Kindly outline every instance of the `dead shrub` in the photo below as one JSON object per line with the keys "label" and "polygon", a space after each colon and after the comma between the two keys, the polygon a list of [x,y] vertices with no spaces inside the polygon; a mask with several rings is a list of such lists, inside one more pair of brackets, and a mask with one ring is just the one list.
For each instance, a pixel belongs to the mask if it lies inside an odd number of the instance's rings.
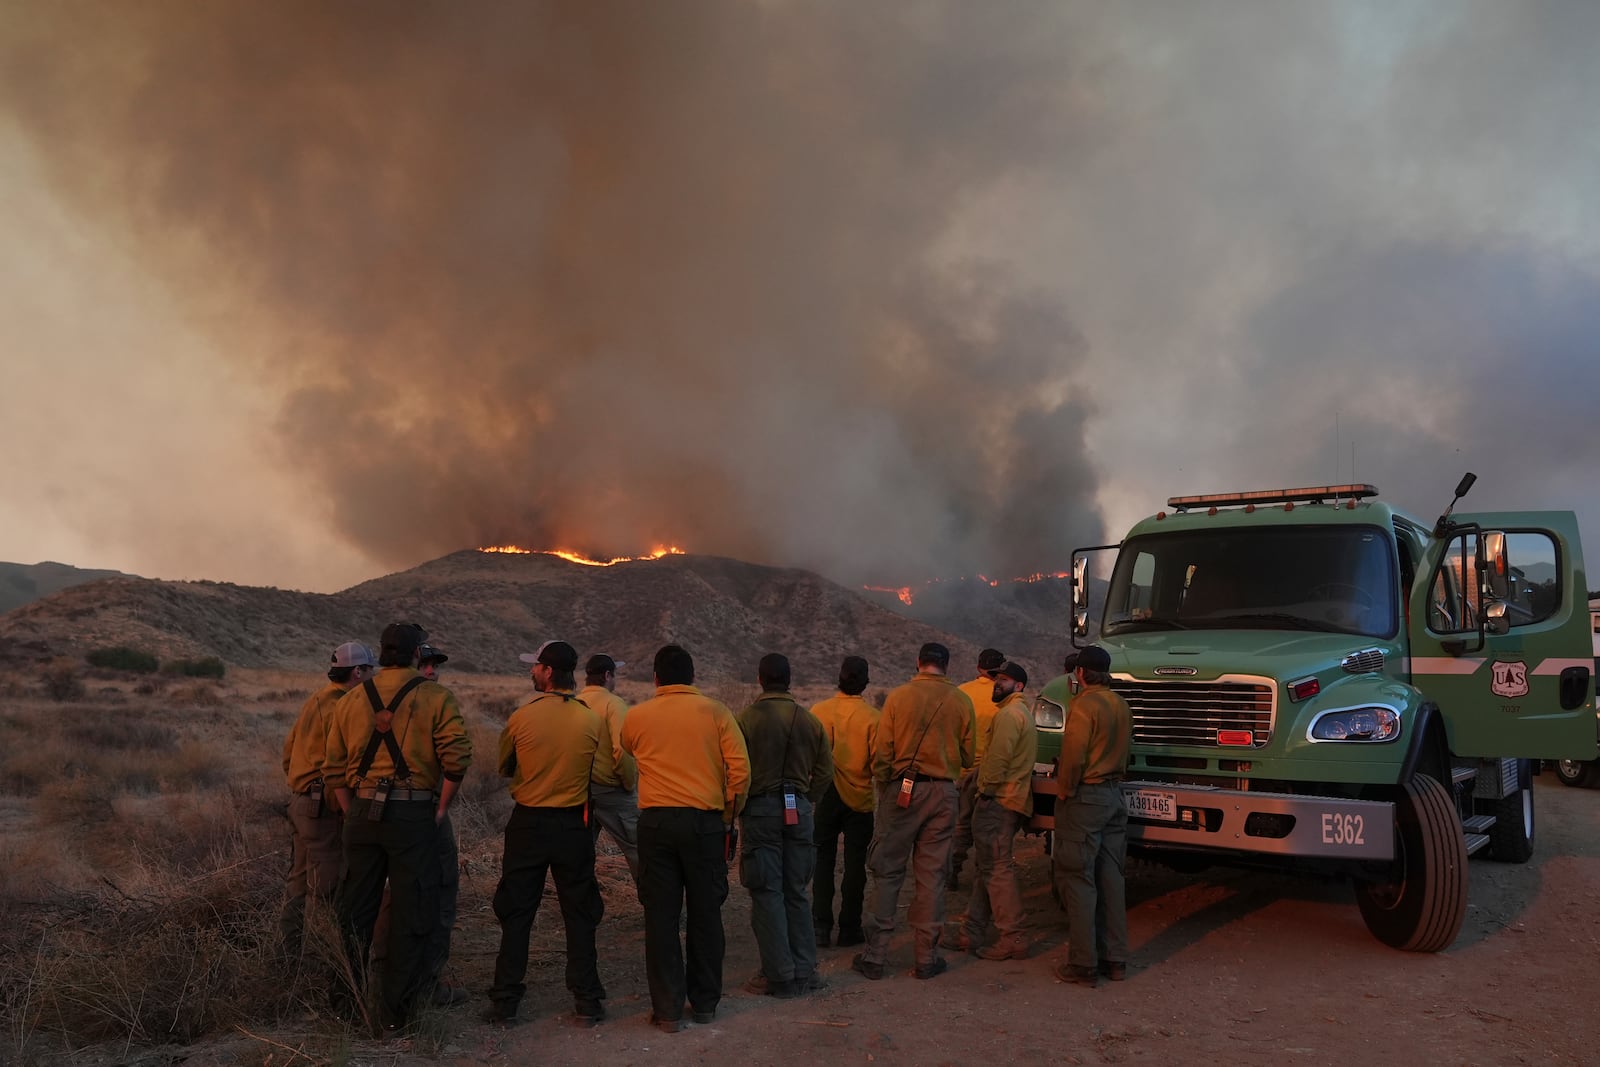
{"label": "dead shrub", "polygon": [[42,676],[43,693],[51,700],[62,702],[82,699],[86,691],[84,683],[79,676],[76,664],[71,659],[57,659],[45,670]]}
{"label": "dead shrub", "polygon": [[219,707],[223,702],[222,696],[214,685],[201,683],[185,685],[173,688],[168,695],[168,699],[174,704],[183,706],[212,708]]}
{"label": "dead shrub", "polygon": [[85,721],[89,716],[72,716],[73,721],[63,721],[61,732],[66,739],[74,744],[123,752],[136,751],[162,752],[176,749],[178,742],[177,732],[171,726],[141,718],[93,714],[93,721]]}
{"label": "dead shrub", "polygon": [[114,817],[111,787],[102,779],[85,774],[46,782],[39,791],[36,803],[36,814],[41,824],[69,830],[87,828],[94,824],[107,822]]}

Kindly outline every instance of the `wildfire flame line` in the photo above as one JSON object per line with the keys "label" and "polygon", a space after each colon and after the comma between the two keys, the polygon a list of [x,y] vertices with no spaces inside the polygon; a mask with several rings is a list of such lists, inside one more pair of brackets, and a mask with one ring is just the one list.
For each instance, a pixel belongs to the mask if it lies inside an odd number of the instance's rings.
{"label": "wildfire flame line", "polygon": [[617,557],[606,560],[595,559],[574,551],[565,549],[537,549],[514,545],[481,546],[478,551],[485,553],[522,555],[541,554],[554,556],[575,564],[586,566],[603,567],[629,562],[657,560],[670,555],[683,555],[686,551],[676,546],[656,545],[647,555],[636,557]]}
{"label": "wildfire flame line", "polygon": [[894,594],[903,604],[912,605],[917,595],[928,588],[937,584],[956,582],[978,581],[995,588],[1002,584],[1023,583],[1032,583],[1055,579],[1066,579],[1071,577],[1071,571],[1058,571],[1056,572],[1035,572],[1031,574],[1007,579],[992,579],[982,574],[949,578],[933,578],[914,586],[891,587],[868,585],[861,587],[867,591]]}

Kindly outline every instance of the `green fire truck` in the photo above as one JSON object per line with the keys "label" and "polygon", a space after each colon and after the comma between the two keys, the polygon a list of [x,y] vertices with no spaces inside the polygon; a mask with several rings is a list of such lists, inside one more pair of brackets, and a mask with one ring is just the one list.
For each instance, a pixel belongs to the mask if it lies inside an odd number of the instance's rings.
{"label": "green fire truck", "polygon": [[[1438,522],[1424,523],[1379,500],[1369,484],[1170,498],[1168,509],[1138,523],[1120,544],[1074,551],[1074,645],[1088,638],[1088,561],[1095,553],[1115,551],[1097,640],[1112,656],[1112,684],[1133,710],[1133,746],[1126,780],[1130,852],[1192,871],[1216,863],[1348,876],[1368,929],[1384,944],[1412,951],[1440,951],[1454,942],[1465,914],[1470,854],[1521,864],[1532,855],[1535,831],[1533,776],[1544,760],[1597,758],[1597,720],[1585,576],[1576,518],[1569,512],[1450,513],[1474,481],[1469,473]],[[1034,703],[1039,739],[1034,830],[1053,828],[1056,761],[1070,704],[1069,677],[1045,685]]]}

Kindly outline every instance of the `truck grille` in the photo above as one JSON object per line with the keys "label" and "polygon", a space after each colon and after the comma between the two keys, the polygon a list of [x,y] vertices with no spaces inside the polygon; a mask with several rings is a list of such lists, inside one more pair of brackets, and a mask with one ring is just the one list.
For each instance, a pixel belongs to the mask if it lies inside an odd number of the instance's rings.
{"label": "truck grille", "polygon": [[[1261,748],[1271,740],[1274,718],[1275,685],[1269,682],[1219,681],[1136,681],[1114,677],[1111,687],[1129,703],[1133,722],[1133,741],[1137,744],[1237,748]],[[1249,731],[1252,744],[1222,746],[1218,741],[1219,731]]]}

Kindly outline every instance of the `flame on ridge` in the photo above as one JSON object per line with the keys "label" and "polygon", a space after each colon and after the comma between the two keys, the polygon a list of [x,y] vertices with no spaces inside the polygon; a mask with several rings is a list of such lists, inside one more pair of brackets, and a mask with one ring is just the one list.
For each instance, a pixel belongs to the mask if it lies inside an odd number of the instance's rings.
{"label": "flame on ridge", "polygon": [[978,581],[992,587],[998,587],[1003,583],[1034,583],[1047,580],[1068,579],[1072,576],[1070,571],[1042,572],[1006,579],[993,579],[981,574],[970,576],[960,576],[952,578],[934,578],[926,580],[918,586],[893,587],[865,585],[861,588],[867,591],[895,594],[900,601],[908,606],[913,604],[916,596],[922,591],[936,584],[955,582]]}
{"label": "flame on ridge", "polygon": [[595,559],[574,551],[560,548],[548,549],[537,549],[514,545],[481,546],[478,551],[485,553],[508,554],[541,554],[554,556],[573,563],[585,566],[603,567],[628,562],[657,560],[670,555],[683,555],[686,551],[677,546],[655,545],[648,554],[637,557],[617,557],[605,560]]}

